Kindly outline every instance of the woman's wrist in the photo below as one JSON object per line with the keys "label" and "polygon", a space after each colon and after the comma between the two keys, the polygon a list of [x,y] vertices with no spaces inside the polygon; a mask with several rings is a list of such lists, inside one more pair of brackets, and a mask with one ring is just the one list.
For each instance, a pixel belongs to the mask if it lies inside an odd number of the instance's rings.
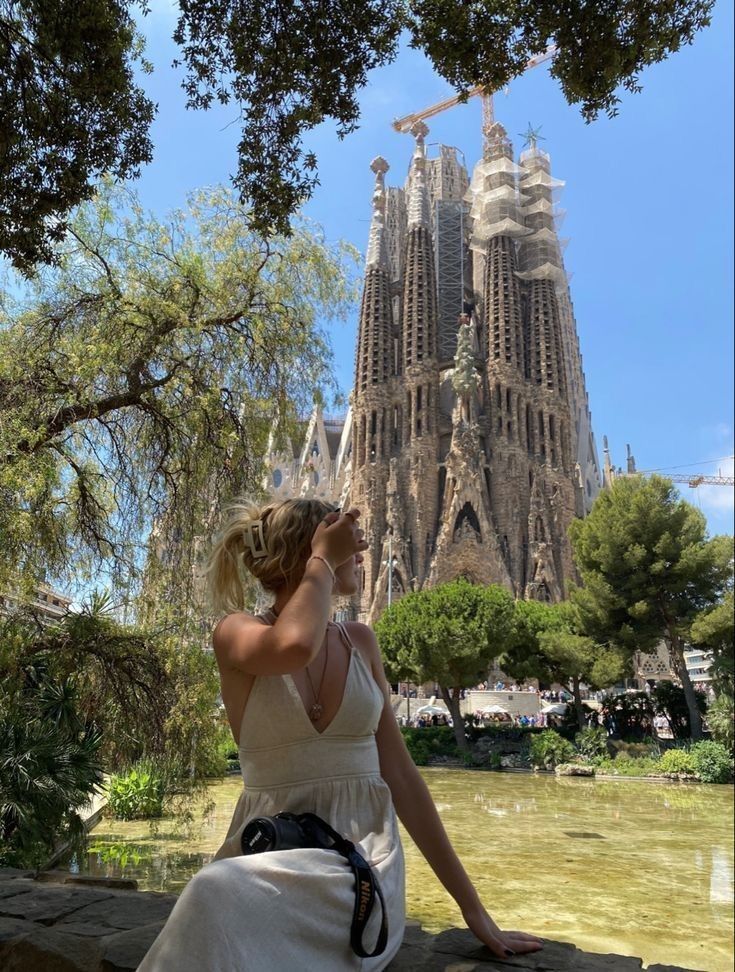
{"label": "woman's wrist", "polygon": [[336,576],[335,569],[327,558],[323,555],[319,553],[312,553],[307,560],[307,566],[313,562],[323,565],[322,569],[328,571],[333,583],[336,582]]}

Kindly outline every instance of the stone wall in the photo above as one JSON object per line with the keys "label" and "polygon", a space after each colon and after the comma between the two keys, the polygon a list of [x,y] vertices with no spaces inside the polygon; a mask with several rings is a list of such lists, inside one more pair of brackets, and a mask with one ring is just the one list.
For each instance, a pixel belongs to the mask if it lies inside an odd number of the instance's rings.
{"label": "stone wall", "polygon": [[[134,972],[167,919],[176,899],[175,895],[136,891],[135,882],[76,877],[60,872],[45,872],[35,879],[32,872],[0,868],[0,968],[5,972]],[[540,972],[632,972],[643,968],[640,958],[586,953],[570,944],[548,941],[543,950],[530,956],[498,961],[466,930],[452,929],[435,936],[425,933],[416,922],[409,922],[401,950],[388,967],[388,972],[492,972],[515,967]],[[649,972],[688,972],[676,966],[649,966]]]}

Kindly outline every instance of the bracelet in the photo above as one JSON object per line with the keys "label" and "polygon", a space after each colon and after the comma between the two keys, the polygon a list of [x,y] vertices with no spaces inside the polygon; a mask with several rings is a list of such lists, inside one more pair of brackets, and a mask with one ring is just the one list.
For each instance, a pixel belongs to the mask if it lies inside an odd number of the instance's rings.
{"label": "bracelet", "polygon": [[307,561],[307,565],[313,560],[318,560],[325,564],[331,576],[333,584],[336,582],[336,575],[334,570],[324,556],[312,554]]}

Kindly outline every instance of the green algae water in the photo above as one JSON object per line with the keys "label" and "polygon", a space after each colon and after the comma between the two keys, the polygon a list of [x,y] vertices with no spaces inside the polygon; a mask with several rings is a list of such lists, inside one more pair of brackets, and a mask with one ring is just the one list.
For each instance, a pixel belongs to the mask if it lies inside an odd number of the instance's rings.
{"label": "green algae water", "polygon": [[[553,777],[429,768],[422,771],[450,837],[488,909],[501,926],[519,928],[545,937],[573,942],[584,950],[642,956],[645,964],[674,964],[708,972],[731,972],[733,965],[733,787],[560,779]],[[91,849],[81,871],[138,879],[140,889],[178,892],[199,868],[211,859],[224,835],[241,788],[239,777],[213,784],[189,828],[169,818],[153,823],[103,820],[91,836]],[[404,832],[407,867],[407,912],[432,933],[462,923],[460,913]]]}

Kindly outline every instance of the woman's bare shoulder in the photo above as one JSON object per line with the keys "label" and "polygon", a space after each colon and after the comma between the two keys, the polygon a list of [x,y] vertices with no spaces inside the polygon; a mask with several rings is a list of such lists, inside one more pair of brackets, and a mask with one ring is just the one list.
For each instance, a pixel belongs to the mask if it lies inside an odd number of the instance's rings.
{"label": "woman's bare shoulder", "polygon": [[349,636],[353,643],[361,652],[366,659],[372,662],[380,658],[380,654],[377,639],[373,630],[370,626],[356,621],[347,621],[343,623]]}
{"label": "woman's bare shoulder", "polygon": [[257,616],[244,611],[239,611],[227,614],[220,619],[215,626],[212,633],[212,642],[215,649],[219,646],[224,646],[235,636],[241,633],[245,627],[249,627],[255,624],[261,625],[262,623]]}

